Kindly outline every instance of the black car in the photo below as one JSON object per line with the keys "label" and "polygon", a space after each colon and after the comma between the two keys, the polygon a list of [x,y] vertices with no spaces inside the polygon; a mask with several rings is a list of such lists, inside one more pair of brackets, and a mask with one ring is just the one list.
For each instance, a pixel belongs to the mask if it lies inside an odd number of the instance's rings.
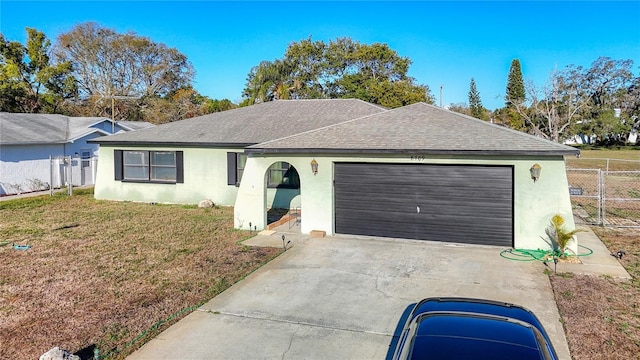
{"label": "black car", "polygon": [[447,297],[449,298],[427,298],[417,303],[411,312],[401,333],[392,360],[407,359],[516,359],[520,360],[535,359],[547,359],[558,360],[557,355],[545,330],[536,316],[526,308],[513,304],[480,299]]}

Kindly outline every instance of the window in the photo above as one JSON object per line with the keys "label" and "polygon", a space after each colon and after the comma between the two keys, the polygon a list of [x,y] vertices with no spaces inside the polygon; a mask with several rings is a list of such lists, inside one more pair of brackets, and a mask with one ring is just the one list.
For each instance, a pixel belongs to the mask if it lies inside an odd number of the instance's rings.
{"label": "window", "polygon": [[[285,188],[298,189],[300,186],[299,176],[295,168],[286,162],[275,162],[267,171],[267,187],[272,188]],[[239,186],[240,182],[242,178],[247,159],[247,155],[243,153],[228,152],[227,155],[227,165],[228,185],[232,185]]]}
{"label": "window", "polygon": [[131,150],[114,150],[115,180],[137,182],[176,183],[183,183],[183,151],[153,151]]}
{"label": "window", "polygon": [[241,181],[247,159],[247,155],[245,154],[238,154],[237,160],[236,171],[238,180],[238,184]]}
{"label": "window", "polygon": [[151,180],[158,181],[171,181],[175,182],[176,180],[177,173],[175,152],[150,152],[151,158]]}
{"label": "window", "polygon": [[149,180],[149,151],[123,151],[123,164],[124,168],[123,177],[124,180]]}
{"label": "window", "polygon": [[227,159],[228,185],[232,185],[239,186],[244,170],[247,159],[247,155],[243,153],[231,153],[227,153]]}
{"label": "window", "polygon": [[81,152],[81,167],[83,168],[90,167],[90,162],[92,153],[91,150],[87,149],[82,149]]}
{"label": "window", "polygon": [[287,188],[298,189],[300,186],[299,176],[295,168],[286,162],[277,162],[270,166],[267,172],[267,187],[272,188]]}

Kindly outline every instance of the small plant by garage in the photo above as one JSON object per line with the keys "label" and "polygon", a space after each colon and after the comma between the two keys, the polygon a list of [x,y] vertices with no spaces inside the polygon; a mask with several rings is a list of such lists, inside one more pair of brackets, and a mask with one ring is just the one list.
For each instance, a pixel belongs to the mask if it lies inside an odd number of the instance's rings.
{"label": "small plant by garage", "polygon": [[544,240],[552,247],[552,256],[555,258],[565,259],[568,255],[566,251],[569,243],[577,233],[585,230],[577,229],[569,231],[565,227],[565,220],[561,215],[557,214],[551,218],[549,226],[544,230],[548,238]]}

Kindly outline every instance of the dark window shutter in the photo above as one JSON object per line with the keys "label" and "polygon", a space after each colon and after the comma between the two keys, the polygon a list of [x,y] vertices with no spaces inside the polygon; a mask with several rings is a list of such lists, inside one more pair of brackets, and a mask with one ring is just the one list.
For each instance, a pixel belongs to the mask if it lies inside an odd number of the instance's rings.
{"label": "dark window shutter", "polygon": [[229,152],[227,154],[227,169],[228,181],[228,185],[236,185],[237,181],[237,153]]}
{"label": "dark window shutter", "polygon": [[183,151],[176,151],[176,183],[184,183],[184,175],[183,156]]}
{"label": "dark window shutter", "polygon": [[114,170],[115,180],[123,180],[123,151],[121,150],[114,150]]}

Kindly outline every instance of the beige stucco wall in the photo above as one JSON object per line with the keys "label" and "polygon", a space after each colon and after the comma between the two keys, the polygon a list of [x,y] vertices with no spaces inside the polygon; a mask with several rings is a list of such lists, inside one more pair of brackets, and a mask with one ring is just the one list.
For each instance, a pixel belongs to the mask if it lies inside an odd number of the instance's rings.
{"label": "beige stucco wall", "polygon": [[[208,199],[219,205],[235,205],[235,227],[248,229],[250,222],[259,229],[266,227],[266,209],[271,207],[278,190],[290,207],[300,206],[303,210],[301,228],[305,234],[313,230],[323,230],[330,234],[334,233],[333,166],[334,162],[388,162],[438,164],[478,164],[514,166],[514,233],[515,247],[529,249],[546,248],[547,244],[540,238],[545,236],[544,231],[553,215],[558,213],[565,217],[568,229],[573,229],[574,225],[563,156],[543,157],[519,157],[423,156],[419,154],[362,156],[358,157],[343,155],[320,156],[283,154],[266,156],[251,154],[247,161],[241,186],[227,185],[226,152],[241,152],[241,149],[209,149],[197,148],[100,146],[99,162],[95,188],[95,199],[163,203],[196,204],[201,200]],[[184,151],[184,184],[133,183],[114,180],[114,168],[113,161],[114,149],[125,150]],[[297,169],[301,183],[300,196],[285,194],[288,190],[265,189],[266,170],[276,161],[287,161]],[[542,166],[541,178],[536,183],[531,180],[529,169],[535,162]],[[317,176],[312,174],[310,163],[314,157],[318,163],[319,169]],[[577,244],[573,243],[572,249],[577,251]]]}
{"label": "beige stucco wall", "polygon": [[[211,199],[215,204],[224,205],[234,205],[238,188],[233,185],[227,185],[227,176],[226,157],[227,152],[242,152],[242,149],[214,149],[161,147],[155,146],[145,147],[107,146],[101,145],[99,151],[99,162],[94,195],[96,199],[144,202],[190,204],[195,204],[204,199]],[[123,150],[173,151],[180,150],[184,152],[184,183],[178,184],[167,184],[126,182],[114,180],[114,149]]]}
{"label": "beige stucco wall", "polygon": [[[419,154],[395,155],[378,155],[370,157],[361,157],[334,155],[330,156],[294,155],[263,155],[251,154],[247,161],[244,178],[238,192],[235,207],[235,227],[247,229],[249,221],[259,229],[264,228],[266,223],[264,184],[264,175],[268,167],[275,161],[288,161],[299,171],[301,185],[300,203],[302,210],[301,229],[304,234],[314,230],[322,230],[332,235],[334,231],[333,166],[334,162],[388,162],[438,164],[509,165],[514,167],[514,243],[516,248],[535,249],[549,247],[541,238],[545,236],[545,230],[553,214],[560,214],[565,218],[567,228],[573,229],[574,225],[566,175],[564,160],[562,156],[543,157],[517,157],[423,156]],[[535,183],[531,178],[529,169],[535,162],[542,166],[540,179]],[[318,163],[318,175],[312,175],[310,163],[314,157]],[[577,243],[572,243],[572,249],[577,251]]]}
{"label": "beige stucco wall", "polygon": [[[196,204],[202,200],[209,199],[218,205],[231,206],[235,204],[238,187],[234,185],[227,185],[227,152],[244,152],[241,148],[210,149],[202,148],[183,148],[148,146],[144,147],[106,146],[102,145],[99,150],[99,162],[95,187],[95,198],[105,200],[183,204]],[[126,182],[114,180],[114,152],[116,150],[183,151],[184,155],[184,183],[178,184],[146,183]],[[300,196],[295,194],[300,191],[289,189],[267,189],[266,207],[270,208],[276,202],[275,207],[300,206]]]}

